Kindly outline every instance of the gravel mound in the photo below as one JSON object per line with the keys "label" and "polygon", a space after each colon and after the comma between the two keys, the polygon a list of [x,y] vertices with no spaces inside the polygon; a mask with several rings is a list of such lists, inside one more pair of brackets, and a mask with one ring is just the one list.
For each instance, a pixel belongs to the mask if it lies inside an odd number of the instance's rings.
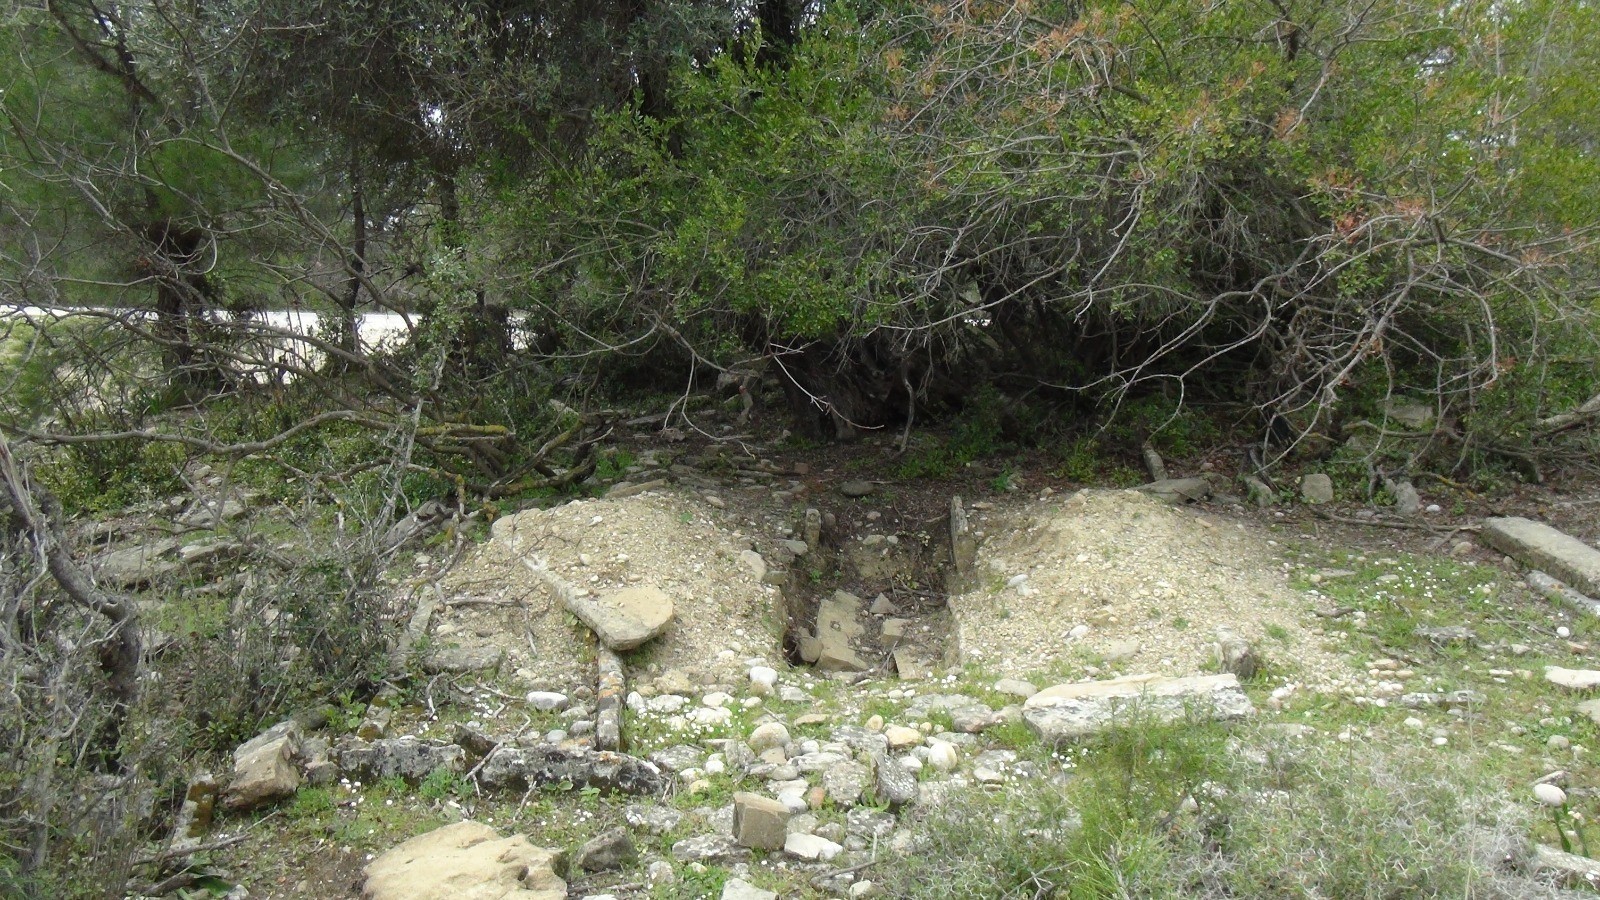
{"label": "gravel mound", "polygon": [[491,537],[450,573],[442,585],[451,605],[434,635],[466,645],[490,643],[505,649],[508,668],[528,680],[552,686],[589,679],[585,635],[545,581],[526,564],[535,557],[577,590],[599,597],[632,585],[653,585],[670,595],[676,614],[664,634],[627,655],[631,663],[659,670],[676,669],[696,679],[742,673],[742,661],[749,656],[776,658],[782,629],[782,603],[776,587],[763,584],[740,553],[750,550],[750,538],[724,524],[717,512],[665,493],[649,492],[621,499],[580,500],[546,510],[526,510],[495,521]]}
{"label": "gravel mound", "polygon": [[1310,631],[1318,626],[1311,599],[1290,588],[1275,550],[1253,528],[1204,513],[1170,506],[1135,491],[1081,491],[1067,498],[978,513],[972,526],[987,535],[978,552],[974,588],[950,599],[963,660],[1003,676],[1047,674],[1074,678],[1117,671],[1188,674],[1211,669],[1218,629],[1227,629],[1255,646],[1269,662],[1314,684],[1339,682],[1349,668]]}

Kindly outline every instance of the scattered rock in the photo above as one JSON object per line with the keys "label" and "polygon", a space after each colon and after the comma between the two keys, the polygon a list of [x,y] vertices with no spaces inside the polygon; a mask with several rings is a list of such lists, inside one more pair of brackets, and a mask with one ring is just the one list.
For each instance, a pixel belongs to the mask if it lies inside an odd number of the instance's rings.
{"label": "scattered rock", "polygon": [[918,791],[916,778],[912,772],[897,762],[882,754],[874,754],[872,758],[875,776],[873,785],[876,798],[880,803],[885,803],[892,809],[898,809],[916,799]]}
{"label": "scattered rock", "polygon": [[643,830],[658,835],[667,833],[677,828],[684,818],[684,813],[669,807],[651,805],[633,804],[624,808],[624,818],[630,827]]}
{"label": "scattered rock", "polygon": [[817,835],[794,833],[787,835],[783,848],[786,853],[806,861],[829,861],[843,851],[842,845]]}
{"label": "scattered rock", "polygon": [[872,495],[876,489],[875,485],[871,482],[859,480],[852,480],[841,483],[838,487],[838,492],[848,498],[862,498]]}
{"label": "scattered rock", "polygon": [[1534,847],[1534,863],[1537,868],[1554,873],[1560,882],[1569,886],[1584,885],[1592,889],[1600,886],[1600,860],[1569,853],[1537,843]]}
{"label": "scattered rock", "polygon": [[782,722],[768,722],[756,727],[752,732],[747,743],[750,748],[758,754],[770,749],[781,748],[788,744],[790,740],[788,728]]}
{"label": "scattered rock", "polygon": [[1175,678],[1156,675],[1134,675],[1103,681],[1058,685],[1044,690],[1025,701],[1023,716],[1028,726],[1044,740],[1055,742],[1075,740],[1106,730],[1136,708],[1140,715],[1160,721],[1180,721],[1191,713],[1225,721],[1241,719],[1253,715],[1254,709],[1235,675],[1229,674]]}
{"label": "scattered rock", "polygon": [[719,900],[777,900],[777,893],[759,888],[738,878],[730,878],[724,884]]}
{"label": "scattered rock", "polygon": [[828,800],[840,808],[848,809],[857,805],[866,789],[873,781],[872,774],[864,765],[851,761],[845,761],[832,766],[823,772],[822,783]]}
{"label": "scattered rock", "polygon": [[599,835],[582,845],[572,856],[571,867],[574,872],[599,872],[621,869],[638,860],[638,852],[628,831],[624,828],[614,828]]}
{"label": "scattered rock", "polygon": [[1577,711],[1588,718],[1597,725],[1600,725],[1600,699],[1583,701],[1577,707]]}
{"label": "scattered rock", "polygon": [[1457,646],[1471,644],[1475,639],[1475,635],[1467,626],[1439,626],[1435,627],[1419,626],[1414,629],[1415,635],[1428,641],[1438,647]]}
{"label": "scattered rock", "polygon": [[1251,644],[1229,629],[1219,627],[1214,648],[1216,661],[1221,669],[1242,679],[1248,679],[1254,677],[1260,669],[1260,659]]}
{"label": "scattered rock", "polygon": [[732,828],[734,840],[742,846],[770,850],[782,849],[788,832],[788,826],[791,816],[790,810],[782,802],[751,793],[740,792],[733,795],[733,823]]}
{"label": "scattered rock", "polygon": [[435,829],[392,848],[366,866],[362,900],[437,900],[444,897],[481,898],[488,900],[566,900],[566,883],[554,873],[558,852],[533,846],[523,835],[503,838],[488,825],[467,820]]}
{"label": "scattered rock", "polygon": [[927,764],[938,771],[947,772],[954,770],[959,763],[959,753],[954,745],[945,741],[935,740],[929,742]]}
{"label": "scattered rock", "polygon": [[1136,490],[1150,495],[1167,503],[1175,505],[1191,502],[1200,502],[1210,497],[1212,492],[1209,481],[1202,477],[1190,477],[1186,478],[1159,480],[1140,486]]}
{"label": "scattered rock", "polygon": [[1301,494],[1306,502],[1314,504],[1332,503],[1334,499],[1334,491],[1331,477],[1322,473],[1312,473],[1301,477]]}
{"label": "scattered rock", "polygon": [[1259,508],[1266,508],[1274,505],[1278,499],[1276,493],[1272,488],[1259,478],[1253,475],[1243,475],[1239,480],[1245,485],[1247,498],[1251,503]]}
{"label": "scattered rock", "polygon": [[671,851],[673,858],[681,862],[726,863],[749,858],[749,850],[738,845],[731,837],[718,834],[706,834],[680,840],[672,846]]}
{"label": "scattered rock", "polygon": [[436,649],[427,654],[423,661],[424,671],[430,674],[461,674],[497,670],[505,658],[505,650],[497,647],[445,647]]}
{"label": "scattered rock", "polygon": [[1394,500],[1396,512],[1402,516],[1411,517],[1417,515],[1422,506],[1419,494],[1413,484],[1407,479],[1384,478],[1385,488]]}
{"label": "scattered rock", "polygon": [[917,729],[896,725],[888,725],[883,732],[889,749],[898,751],[919,745],[922,741],[924,735]]}
{"label": "scattered rock", "polygon": [[301,775],[294,762],[301,736],[298,723],[291,720],[276,725],[234,750],[234,772],[224,802],[226,807],[233,810],[246,810],[293,795],[301,783]]}
{"label": "scattered rock", "polygon": [[993,686],[994,690],[999,693],[1025,698],[1037,693],[1038,689],[1033,683],[1017,679],[1007,678],[998,680]]}
{"label": "scattered rock", "polygon": [[124,589],[137,588],[174,573],[178,568],[178,563],[168,557],[179,548],[180,542],[175,539],[160,539],[136,546],[119,549],[98,556],[92,562],[97,580],[111,586]]}

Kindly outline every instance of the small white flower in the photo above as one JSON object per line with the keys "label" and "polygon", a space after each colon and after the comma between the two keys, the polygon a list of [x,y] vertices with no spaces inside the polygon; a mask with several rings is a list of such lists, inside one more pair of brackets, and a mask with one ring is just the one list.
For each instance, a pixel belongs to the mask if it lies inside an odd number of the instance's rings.
{"label": "small white flower", "polygon": [[1535,798],[1543,805],[1551,807],[1563,807],[1567,801],[1567,795],[1565,791],[1556,785],[1547,783],[1541,783],[1534,786],[1533,790]]}

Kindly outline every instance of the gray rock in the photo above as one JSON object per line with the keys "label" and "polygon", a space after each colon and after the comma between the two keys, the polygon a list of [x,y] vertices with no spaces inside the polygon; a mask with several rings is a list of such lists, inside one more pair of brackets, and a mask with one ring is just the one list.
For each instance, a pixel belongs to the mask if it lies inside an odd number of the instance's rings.
{"label": "gray rock", "polygon": [[1428,641],[1438,647],[1469,645],[1475,640],[1475,636],[1471,629],[1465,626],[1419,626],[1414,629],[1415,635]]}
{"label": "gray rock", "polygon": [[834,765],[822,773],[822,785],[830,802],[844,809],[852,808],[859,803],[864,792],[873,781],[872,773],[864,765],[851,761],[847,761]]}
{"label": "gray rock", "polygon": [[999,679],[992,688],[999,693],[1020,697],[1025,699],[1038,691],[1037,687],[1031,682],[1011,678]]}
{"label": "gray rock", "polygon": [[1149,483],[1136,488],[1141,492],[1148,494],[1167,503],[1176,505],[1191,502],[1198,502],[1207,499],[1212,493],[1209,481],[1202,477],[1188,477],[1190,478],[1168,479]]}
{"label": "gray rock", "polygon": [[657,587],[644,585],[627,588],[599,598],[579,596],[574,592],[563,592],[562,600],[567,609],[592,629],[600,641],[615,652],[634,649],[665,631],[675,613],[671,598]]}
{"label": "gray rock", "polygon": [[574,788],[592,787],[605,791],[639,795],[655,795],[665,789],[666,781],[659,768],[650,762],[620,753],[563,746],[542,745],[528,748],[501,748],[484,761],[477,775],[478,782],[489,789],[524,790],[530,786],[569,785]]}
{"label": "gray rock", "polygon": [[838,487],[838,492],[848,498],[861,498],[869,496],[875,492],[876,488],[872,482],[858,480],[852,480],[841,483]]}
{"label": "gray rock", "polygon": [[1229,629],[1219,627],[1214,648],[1214,657],[1220,668],[1225,672],[1231,673],[1242,679],[1253,678],[1260,669],[1261,661],[1253,646]]}
{"label": "gray rock", "polygon": [[653,805],[631,804],[624,809],[624,819],[631,827],[658,835],[667,833],[678,827],[684,818],[684,814],[674,808]]}
{"label": "gray rock", "polygon": [[1574,887],[1581,885],[1590,889],[1600,887],[1600,861],[1566,852],[1540,844],[1534,844],[1534,862],[1536,868],[1554,874],[1560,883]]}
{"label": "gray rock", "polygon": [[687,745],[675,745],[650,754],[649,760],[664,769],[677,773],[702,765],[707,754],[699,748]]}
{"label": "gray rock", "polygon": [[1266,508],[1274,505],[1277,500],[1276,492],[1261,479],[1253,475],[1243,475],[1239,480],[1245,485],[1247,498],[1251,503],[1259,508]]}
{"label": "gray rock", "polygon": [[1579,713],[1585,716],[1596,725],[1600,725],[1600,699],[1588,700],[1578,704],[1576,708]]}
{"label": "gray rock", "polygon": [[1028,726],[1044,740],[1052,742],[1072,741],[1099,733],[1137,715],[1142,720],[1181,721],[1191,714],[1225,722],[1252,716],[1254,709],[1234,674],[1230,674],[1176,678],[1153,675],[1137,675],[1102,681],[1058,685],[1042,691],[1025,701],[1023,717]]}
{"label": "gray rock", "polygon": [[1415,516],[1421,509],[1421,502],[1419,494],[1414,486],[1408,479],[1384,479],[1386,489],[1394,500],[1396,511],[1399,515],[1410,517]]}
{"label": "gray rock", "polygon": [[538,712],[554,712],[566,709],[569,704],[569,699],[566,694],[552,691],[531,691],[526,696],[527,704]]}
{"label": "gray rock", "polygon": [[600,872],[624,868],[638,860],[638,852],[628,831],[623,828],[613,828],[599,835],[582,845],[573,855],[571,861],[572,870],[576,872]]}
{"label": "gray rock", "polygon": [[461,674],[488,671],[498,669],[505,657],[505,649],[496,647],[478,647],[474,648],[450,647],[436,649],[426,655],[423,661],[424,671],[431,674]]}
{"label": "gray rock", "polygon": [[293,795],[301,783],[301,775],[295,764],[301,736],[299,724],[291,720],[276,725],[234,750],[234,770],[224,801],[224,806],[234,810],[246,810]]}
{"label": "gray rock", "polygon": [[811,861],[830,861],[844,850],[842,845],[817,835],[803,834],[788,834],[783,848],[785,852],[800,859]]}
{"label": "gray rock", "polygon": [[917,796],[917,782],[915,777],[908,769],[883,754],[874,754],[873,761],[875,776],[873,784],[875,797],[879,802],[887,804],[891,809],[898,809],[915,800]]}
{"label": "gray rock", "polygon": [[505,900],[567,900],[566,884],[553,870],[560,853],[534,846],[521,834],[504,839],[490,826],[468,820],[441,827],[402,843],[373,860],[365,869],[365,882],[360,896],[365,900],[436,900],[447,897]]}
{"label": "gray rock", "polygon": [[777,893],[759,888],[738,878],[730,878],[724,884],[719,900],[777,900]]}
{"label": "gray rock", "polygon": [[1334,499],[1334,491],[1331,477],[1322,473],[1313,473],[1301,477],[1301,493],[1306,502],[1314,504],[1331,503]]}
{"label": "gray rock", "polygon": [[414,736],[407,735],[399,738],[374,740],[370,742],[354,741],[341,745],[336,753],[340,769],[348,774],[372,780],[398,776],[411,784],[419,782],[438,769],[459,773],[464,771],[465,750],[457,744],[420,740]]}
{"label": "gray rock", "polygon": [[949,713],[952,721],[952,727],[958,732],[966,734],[978,734],[1002,721],[996,711],[980,704],[972,704],[951,709]]}
{"label": "gray rock", "polygon": [[804,557],[809,551],[810,547],[805,541],[797,540],[781,540],[778,545],[796,557]]}
{"label": "gray rock", "polygon": [[159,539],[136,546],[118,549],[94,558],[91,563],[98,581],[111,586],[124,589],[133,589],[170,575],[178,569],[178,563],[169,557],[181,546],[177,539]]}
{"label": "gray rock", "polygon": [[1434,423],[1435,409],[1430,405],[1399,399],[1392,399],[1385,404],[1385,413],[1388,421],[1411,431],[1425,431]]}
{"label": "gray rock", "polygon": [[731,837],[717,834],[695,836],[679,841],[672,846],[671,851],[673,858],[681,862],[726,863],[742,860],[749,858],[749,850],[737,844]]}
{"label": "gray rock", "polygon": [[791,813],[785,805],[777,800],[746,792],[734,793],[732,831],[734,840],[742,846],[770,850],[782,849],[787,834]]}
{"label": "gray rock", "polygon": [[1525,577],[1526,582],[1535,590],[1552,601],[1564,604],[1578,611],[1593,615],[1600,615],[1600,601],[1579,592],[1560,581],[1541,571],[1531,569]]}
{"label": "gray rock", "polygon": [[1600,595],[1600,551],[1573,537],[1544,524],[1520,517],[1490,518],[1484,522],[1480,537],[1485,543],[1531,567],[1549,573],[1582,593],[1592,596]]}
{"label": "gray rock", "polygon": [[862,636],[863,628],[858,619],[862,604],[861,599],[843,591],[837,591],[819,606],[815,634],[815,654],[812,658],[818,670],[828,672],[865,672],[870,666],[854,649],[852,642]]}
{"label": "gray rock", "polygon": [[978,544],[962,505],[961,496],[952,496],[949,514],[952,575],[957,587],[961,587],[971,579],[976,562],[976,556]]}

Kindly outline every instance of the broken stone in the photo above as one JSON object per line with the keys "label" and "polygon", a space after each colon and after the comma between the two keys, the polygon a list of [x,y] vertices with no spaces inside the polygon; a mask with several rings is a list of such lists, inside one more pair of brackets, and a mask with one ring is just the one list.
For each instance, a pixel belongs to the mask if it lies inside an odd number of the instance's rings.
{"label": "broken stone", "polygon": [[869,496],[875,492],[875,485],[871,482],[859,480],[852,480],[841,483],[838,487],[839,493],[848,498],[863,498]]}
{"label": "broken stone", "polygon": [[361,893],[363,900],[437,900],[444,897],[481,898],[488,900],[566,900],[566,883],[554,873],[558,852],[533,846],[523,835],[504,838],[488,825],[467,820],[438,828],[400,844],[372,861],[365,869],[366,880]]}
{"label": "broken stone", "polygon": [[769,850],[783,849],[791,813],[785,805],[777,800],[746,792],[740,792],[733,795],[733,837],[741,846]]}
{"label": "broken stone", "polygon": [[822,784],[828,800],[838,807],[845,809],[853,808],[859,803],[863,794],[872,781],[872,773],[862,764],[846,760],[823,771]]}
{"label": "broken stone", "polygon": [[1140,486],[1136,490],[1150,495],[1167,503],[1177,505],[1189,502],[1198,502],[1207,499],[1212,493],[1209,481],[1201,476],[1185,478],[1156,481]]}
{"label": "broken stone", "polygon": [[1301,478],[1301,493],[1306,502],[1314,504],[1332,503],[1334,499],[1334,491],[1331,477],[1322,473],[1311,473]]}
{"label": "broken stone", "polygon": [[795,833],[787,835],[783,848],[786,853],[801,859],[811,861],[829,861],[843,851],[842,845],[815,835]]}
{"label": "broken stone", "polygon": [[572,872],[602,872],[624,868],[637,860],[639,854],[626,828],[614,828],[599,835],[582,845],[573,855],[571,865]]}
{"label": "broken stone", "polygon": [[299,750],[300,730],[298,723],[290,720],[276,725],[234,750],[234,773],[225,798],[225,806],[232,810],[246,810],[291,796],[301,785],[301,774],[293,761]]}
{"label": "broken stone", "polygon": [[1225,722],[1252,716],[1254,709],[1234,674],[1230,674],[1176,678],[1154,675],[1134,675],[1103,681],[1058,685],[1044,690],[1025,701],[1023,716],[1027,725],[1045,741],[1059,742],[1079,739],[1105,730],[1131,718],[1167,722],[1179,721],[1191,714]]}

